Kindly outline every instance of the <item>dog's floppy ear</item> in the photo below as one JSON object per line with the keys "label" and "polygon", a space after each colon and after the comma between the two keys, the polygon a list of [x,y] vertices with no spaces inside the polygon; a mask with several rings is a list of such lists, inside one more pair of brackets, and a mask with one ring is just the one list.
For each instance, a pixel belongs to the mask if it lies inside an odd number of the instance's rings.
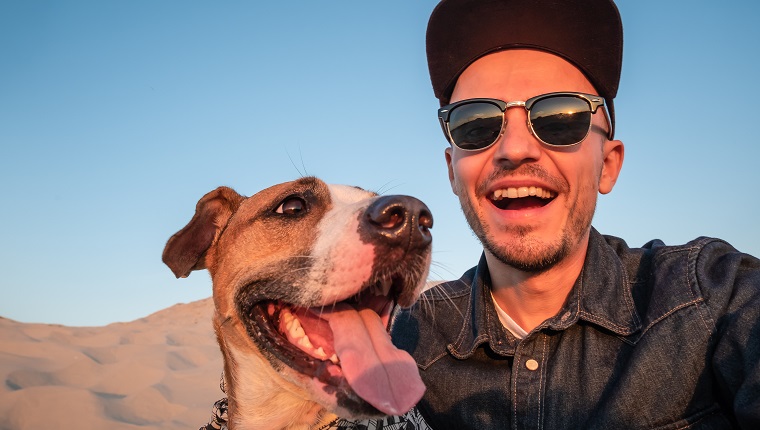
{"label": "dog's floppy ear", "polygon": [[163,262],[170,268],[177,278],[186,277],[194,270],[206,269],[205,255],[217,237],[218,233],[224,228],[232,215],[238,208],[245,198],[229,187],[220,187],[203,196],[197,204],[195,214],[188,224],[169,239],[164,249],[162,257]]}

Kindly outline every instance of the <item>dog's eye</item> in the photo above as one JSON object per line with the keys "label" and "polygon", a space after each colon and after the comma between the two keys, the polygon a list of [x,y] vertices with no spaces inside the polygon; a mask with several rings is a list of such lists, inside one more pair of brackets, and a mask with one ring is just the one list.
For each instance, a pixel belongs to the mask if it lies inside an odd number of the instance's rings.
{"label": "dog's eye", "polygon": [[303,213],[306,209],[306,202],[301,197],[295,196],[290,196],[283,201],[274,212],[287,215],[295,215]]}

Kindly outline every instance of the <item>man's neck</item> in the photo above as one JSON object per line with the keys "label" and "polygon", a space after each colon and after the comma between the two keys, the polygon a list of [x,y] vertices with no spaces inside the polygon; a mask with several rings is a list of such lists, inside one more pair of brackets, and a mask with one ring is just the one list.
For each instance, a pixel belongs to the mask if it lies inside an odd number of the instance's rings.
{"label": "man's neck", "polygon": [[498,305],[521,327],[528,333],[546,320],[556,315],[563,306],[581,271],[584,263],[589,239],[585,239],[575,251],[546,271],[538,273],[525,272],[503,263],[486,250],[485,255],[488,264],[491,281],[492,294]]}

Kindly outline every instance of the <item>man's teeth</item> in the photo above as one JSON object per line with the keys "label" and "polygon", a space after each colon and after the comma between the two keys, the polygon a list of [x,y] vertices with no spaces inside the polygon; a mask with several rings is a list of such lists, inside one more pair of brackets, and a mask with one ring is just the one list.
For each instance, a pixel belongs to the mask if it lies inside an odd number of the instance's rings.
{"label": "man's teeth", "polygon": [[543,199],[548,199],[554,197],[554,193],[548,190],[545,190],[539,187],[530,186],[532,187],[522,187],[516,188],[512,187],[504,189],[498,189],[493,192],[492,199],[497,201],[506,198],[514,199],[515,198],[521,198],[530,196],[534,196]]}

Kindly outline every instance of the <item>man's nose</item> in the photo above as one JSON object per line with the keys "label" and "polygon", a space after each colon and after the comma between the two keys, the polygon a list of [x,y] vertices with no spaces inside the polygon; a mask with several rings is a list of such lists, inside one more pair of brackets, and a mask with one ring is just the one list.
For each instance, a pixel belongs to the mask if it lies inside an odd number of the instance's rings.
{"label": "man's nose", "polygon": [[530,131],[528,123],[527,112],[523,109],[515,108],[506,110],[505,115],[506,122],[503,132],[496,143],[496,150],[494,156],[494,161],[500,163],[508,163],[516,166],[531,161],[536,161],[541,157],[542,151],[542,144]]}

